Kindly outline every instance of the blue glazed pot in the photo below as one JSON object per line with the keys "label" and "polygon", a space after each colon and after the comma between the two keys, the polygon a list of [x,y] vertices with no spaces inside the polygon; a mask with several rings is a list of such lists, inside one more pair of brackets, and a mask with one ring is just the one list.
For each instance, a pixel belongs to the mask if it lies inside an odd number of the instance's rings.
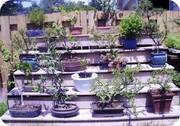
{"label": "blue glazed pot", "polygon": [[34,72],[39,70],[39,66],[37,57],[35,55],[29,54],[22,54],[20,55],[20,59],[22,62],[26,62],[31,65],[33,73]]}
{"label": "blue glazed pot", "polygon": [[137,40],[135,39],[124,39],[123,42],[124,49],[136,49],[137,47]]}
{"label": "blue glazed pot", "polygon": [[161,52],[156,53],[158,52],[152,52],[150,58],[151,62],[151,66],[154,67],[161,67],[165,65],[167,61],[167,56],[166,52],[165,52],[159,51]]}
{"label": "blue glazed pot", "polygon": [[30,37],[35,37],[44,36],[45,34],[46,33],[42,30],[40,29],[36,29],[34,30],[28,30],[26,33],[27,36]]}

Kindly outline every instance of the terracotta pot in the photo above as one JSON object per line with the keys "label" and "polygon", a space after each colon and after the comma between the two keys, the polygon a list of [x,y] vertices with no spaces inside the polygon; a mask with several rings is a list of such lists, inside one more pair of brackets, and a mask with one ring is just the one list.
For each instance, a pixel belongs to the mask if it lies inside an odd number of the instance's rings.
{"label": "terracotta pot", "polygon": [[71,27],[70,30],[71,35],[81,35],[82,33],[82,27]]}
{"label": "terracotta pot", "polygon": [[169,92],[162,94],[158,92],[160,91],[156,92],[150,91],[150,95],[151,101],[153,112],[158,114],[169,113],[171,105],[171,102],[174,95],[174,93],[170,92]]}
{"label": "terracotta pot", "polygon": [[107,106],[104,108],[103,109],[98,107],[98,103],[100,102],[93,102],[91,105],[92,112],[92,116],[95,117],[117,117],[122,116],[125,114],[123,113],[124,109],[122,106],[122,104],[118,102],[114,102],[110,105],[108,106],[110,107]]}
{"label": "terracotta pot", "polygon": [[52,116],[57,117],[63,118],[67,117],[71,117],[75,116],[79,114],[79,107],[78,106],[74,104],[69,104],[71,103],[67,104],[69,103],[65,104],[70,107],[65,109],[64,109],[56,107],[57,108],[53,107],[52,108],[51,110]]}
{"label": "terracotta pot", "polygon": [[73,58],[71,59],[63,60],[62,63],[62,67],[65,72],[72,72],[84,70],[87,68],[81,64],[81,59],[79,58]]}

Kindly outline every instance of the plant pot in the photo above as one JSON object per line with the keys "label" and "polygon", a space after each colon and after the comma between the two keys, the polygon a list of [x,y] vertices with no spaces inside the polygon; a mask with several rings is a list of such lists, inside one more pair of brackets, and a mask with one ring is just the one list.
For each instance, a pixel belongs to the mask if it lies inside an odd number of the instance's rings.
{"label": "plant pot", "polygon": [[38,41],[37,44],[37,48],[39,51],[40,52],[47,52],[48,50],[48,45],[46,41]]}
{"label": "plant pot", "polygon": [[124,39],[123,41],[123,45],[124,49],[136,49],[137,47],[137,40],[132,38],[133,39]]}
{"label": "plant pot", "polygon": [[109,68],[108,64],[109,66],[109,62],[100,62],[100,69],[103,70],[107,70]]}
{"label": "plant pot", "polygon": [[19,57],[20,61],[25,62],[26,62],[31,65],[33,73],[34,72],[35,72],[39,70],[39,66],[37,57],[33,54],[21,54]]}
{"label": "plant pot", "polygon": [[31,118],[39,116],[41,112],[42,106],[40,105],[32,105],[28,104],[26,105],[22,105],[24,106],[18,105],[14,105],[13,107],[9,108],[10,115],[13,117],[18,117],[27,118]]}
{"label": "plant pot", "polygon": [[81,35],[82,33],[82,27],[70,27],[70,31],[71,35]]}
{"label": "plant pot", "polygon": [[170,92],[169,92],[162,94],[158,91],[155,92],[151,91],[150,91],[151,105],[154,113],[158,114],[169,113],[171,105],[171,102],[174,95],[174,93]]}
{"label": "plant pot", "polygon": [[79,73],[74,73],[76,74],[71,75],[71,77],[75,85],[75,87],[77,90],[77,91],[86,93],[90,92],[92,86],[95,82],[95,79],[99,76],[95,73],[92,73],[90,77],[82,78],[80,77]]}
{"label": "plant pot", "polygon": [[167,61],[167,56],[166,52],[159,51],[161,52],[151,52],[150,60],[151,62],[151,66],[154,67],[160,67],[165,66],[165,65]]}
{"label": "plant pot", "polygon": [[105,27],[106,25],[106,21],[107,23],[106,19],[98,19],[97,22],[97,27]]}
{"label": "plant pot", "polygon": [[81,60],[80,58],[74,58],[70,59],[67,59],[62,61],[62,67],[65,72],[72,72],[84,70],[86,69],[85,65],[82,65]]}
{"label": "plant pot", "polygon": [[70,104],[66,103],[66,104],[68,107],[67,108],[57,107],[56,108],[54,107],[53,106],[51,110],[52,116],[57,117],[63,118],[67,117],[71,117],[75,116],[79,114],[79,107],[78,106],[74,104]]}
{"label": "plant pot", "polygon": [[117,117],[122,116],[124,115],[123,110],[124,112],[124,108],[123,108],[121,103],[115,102],[114,102],[110,105],[108,105],[104,108],[102,108],[98,107],[98,103],[100,102],[94,102],[91,104],[92,116],[95,117]]}
{"label": "plant pot", "polygon": [[27,36],[30,37],[35,37],[44,36],[45,34],[45,32],[41,29],[37,29],[33,30],[28,30],[26,33]]}

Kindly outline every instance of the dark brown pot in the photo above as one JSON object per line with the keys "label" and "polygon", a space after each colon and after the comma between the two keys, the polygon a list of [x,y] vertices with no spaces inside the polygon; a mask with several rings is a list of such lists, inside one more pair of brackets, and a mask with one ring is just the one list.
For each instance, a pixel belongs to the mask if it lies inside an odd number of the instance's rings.
{"label": "dark brown pot", "polygon": [[107,107],[101,108],[98,106],[99,102],[93,102],[91,105],[92,112],[92,116],[95,117],[117,117],[122,116],[124,115],[123,110],[124,112],[124,108],[123,108],[121,103],[117,102],[114,102],[110,105],[105,106]]}
{"label": "dark brown pot", "polygon": [[97,22],[97,26],[100,27],[105,27],[106,25],[106,21],[107,23],[106,19],[98,19]]}
{"label": "dark brown pot", "polygon": [[82,33],[82,27],[71,27],[70,30],[71,35],[81,35]]}
{"label": "dark brown pot", "polygon": [[158,114],[169,113],[171,105],[171,102],[174,95],[174,93],[170,92],[169,92],[162,94],[158,92],[154,93],[156,92],[150,91],[151,102],[153,110],[153,112]]}
{"label": "dark brown pot", "polygon": [[71,72],[84,70],[87,68],[85,66],[81,64],[81,59],[79,58],[73,58],[71,59],[63,60],[62,63],[63,70],[66,72]]}
{"label": "dark brown pot", "polygon": [[70,102],[68,105],[68,103],[65,105],[69,107],[65,109],[60,107],[55,107],[57,108],[53,107],[52,108],[51,110],[52,116],[62,118],[68,117],[72,117],[78,115],[79,113],[79,107],[78,106],[74,104],[70,104]]}

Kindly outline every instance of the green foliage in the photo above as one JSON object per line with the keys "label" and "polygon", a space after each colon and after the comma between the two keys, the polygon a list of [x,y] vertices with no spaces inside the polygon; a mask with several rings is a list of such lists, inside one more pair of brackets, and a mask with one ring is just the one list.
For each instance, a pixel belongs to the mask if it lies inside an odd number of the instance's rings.
{"label": "green foliage", "polygon": [[174,73],[173,79],[172,77],[173,82],[176,86],[180,87],[180,73],[175,72],[177,73],[175,75]]}
{"label": "green foliage", "polygon": [[171,69],[168,69],[164,67],[165,68],[163,68],[159,70],[153,71],[151,76],[152,77],[148,79],[148,83],[150,84],[159,85],[160,87],[161,93],[165,93],[169,91],[170,91],[171,86],[168,84],[168,83],[172,81],[174,74],[175,76],[175,71]]}
{"label": "green foliage", "polygon": [[6,104],[3,102],[1,102],[0,105],[0,117],[6,112],[8,108]]}
{"label": "green foliage", "polygon": [[[151,39],[152,39],[156,46],[156,50],[158,53],[159,49],[159,46],[165,39],[167,35],[167,31],[168,31],[166,22],[162,19],[163,25],[164,27],[165,28],[160,30],[159,26],[156,21],[160,19],[157,19],[160,15],[161,17],[164,11],[162,8],[153,8],[153,5],[150,0],[141,0],[139,4],[137,9],[137,13],[143,17],[141,18],[145,18],[147,20],[145,20],[142,32]],[[154,22],[152,19],[153,17],[153,20],[155,16],[156,18],[156,19]]]}
{"label": "green foliage", "polygon": [[45,18],[44,11],[39,9],[34,9],[28,14],[28,18],[32,24],[35,24],[37,26],[42,26],[44,22]]}
{"label": "green foliage", "polygon": [[173,21],[176,23],[179,27],[180,25],[180,19],[177,19]]}
{"label": "green foliage", "polygon": [[28,54],[30,50],[35,50],[35,40],[27,36],[26,35],[26,31],[22,29],[18,31],[19,34],[14,35],[12,40],[12,44],[14,45],[12,45],[14,49],[15,49],[21,53],[24,51]]}
{"label": "green foliage", "polygon": [[32,71],[32,67],[29,63],[25,62],[20,62],[20,63],[16,65],[17,69],[18,69],[22,70],[25,74],[27,77]]}
{"label": "green foliage", "polygon": [[119,25],[119,30],[120,36],[124,37],[128,39],[129,38],[134,38],[140,35],[142,29],[143,23],[143,21],[141,17],[136,14],[131,14],[131,15],[122,20],[122,21]]}
{"label": "green foliage", "polygon": [[167,38],[165,39],[165,43],[167,47],[171,48],[180,49],[180,35],[175,33],[170,33],[172,34],[168,34]]}

